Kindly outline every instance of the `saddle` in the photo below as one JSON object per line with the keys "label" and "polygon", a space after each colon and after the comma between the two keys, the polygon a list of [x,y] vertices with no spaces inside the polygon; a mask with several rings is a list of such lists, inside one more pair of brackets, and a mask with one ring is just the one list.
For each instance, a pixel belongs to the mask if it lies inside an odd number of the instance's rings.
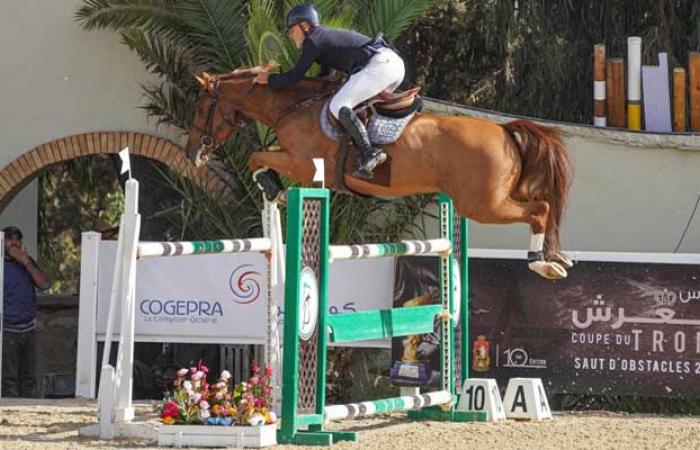
{"label": "saddle", "polygon": [[383,111],[395,111],[410,108],[416,100],[421,89],[420,85],[404,91],[391,93],[387,92],[382,92],[376,96],[369,100],[369,104],[374,106],[377,109]]}
{"label": "saddle", "polygon": [[[393,93],[382,92],[373,97],[354,108],[355,113],[362,119],[366,126],[371,139],[375,137],[374,143],[379,145],[392,143],[399,138],[401,133],[414,114],[421,111],[423,105],[421,97],[418,95],[422,88],[417,86],[407,90]],[[342,140],[344,136],[341,126],[329,110],[327,101],[322,110],[321,121],[322,129],[328,137],[334,140]]]}
{"label": "saddle", "polygon": [[[370,140],[374,145],[385,145],[390,144],[398,140],[403,131],[413,118],[422,108],[422,99],[418,94],[422,87],[415,87],[404,91],[392,93],[383,92],[357,106],[355,111],[365,123]],[[344,176],[353,172],[359,155],[358,150],[352,145],[339,124],[330,112],[329,107],[330,99],[322,108],[320,120],[322,129],[328,138],[341,142],[336,154],[334,184],[337,191],[356,194],[348,189],[344,182]],[[388,161],[375,169],[372,184],[388,186],[391,182],[391,154]]]}

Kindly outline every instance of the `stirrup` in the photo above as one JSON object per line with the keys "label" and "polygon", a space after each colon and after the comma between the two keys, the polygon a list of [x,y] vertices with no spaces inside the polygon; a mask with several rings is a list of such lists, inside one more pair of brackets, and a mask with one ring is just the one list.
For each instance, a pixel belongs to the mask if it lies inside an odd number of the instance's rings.
{"label": "stirrup", "polygon": [[387,160],[387,156],[385,152],[380,149],[376,149],[373,155],[366,160],[361,163],[359,167],[353,172],[353,176],[358,178],[367,179],[372,179],[374,175],[373,170],[379,165],[383,163]]}

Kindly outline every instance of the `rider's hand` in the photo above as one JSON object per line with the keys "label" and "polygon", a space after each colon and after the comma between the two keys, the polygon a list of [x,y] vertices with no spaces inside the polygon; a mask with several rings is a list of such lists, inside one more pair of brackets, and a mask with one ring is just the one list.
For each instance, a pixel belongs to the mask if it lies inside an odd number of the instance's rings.
{"label": "rider's hand", "polygon": [[262,84],[268,84],[269,72],[265,71],[260,71],[256,76],[254,80],[255,83]]}

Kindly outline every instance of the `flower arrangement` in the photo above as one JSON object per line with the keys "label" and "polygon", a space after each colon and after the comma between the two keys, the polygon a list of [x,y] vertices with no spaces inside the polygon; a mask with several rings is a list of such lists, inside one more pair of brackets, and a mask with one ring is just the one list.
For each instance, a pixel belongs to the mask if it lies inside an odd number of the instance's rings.
{"label": "flower arrangement", "polygon": [[231,387],[231,374],[224,370],[215,384],[208,384],[207,379],[208,368],[200,362],[197,367],[185,368],[179,370],[173,384],[174,388],[172,393],[168,393],[161,409],[161,421],[167,425],[179,424],[210,425],[251,425],[255,426],[276,423],[276,416],[271,410],[272,405],[271,368],[267,367],[263,370],[254,363],[252,370],[252,375],[248,381]]}

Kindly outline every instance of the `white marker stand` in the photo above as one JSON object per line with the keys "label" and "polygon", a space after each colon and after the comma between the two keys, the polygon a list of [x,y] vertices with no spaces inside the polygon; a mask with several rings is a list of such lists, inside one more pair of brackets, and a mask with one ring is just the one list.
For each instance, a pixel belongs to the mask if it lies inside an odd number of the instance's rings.
{"label": "white marker stand", "polygon": [[541,379],[537,378],[513,378],[509,380],[504,399],[505,412],[508,419],[526,419],[539,421],[552,418],[551,412]]}
{"label": "white marker stand", "polygon": [[495,379],[482,379],[470,378],[463,382],[458,401],[456,407],[456,411],[474,412],[475,411],[483,411],[487,412],[489,421],[496,422],[506,419],[505,411],[499,390]]}

